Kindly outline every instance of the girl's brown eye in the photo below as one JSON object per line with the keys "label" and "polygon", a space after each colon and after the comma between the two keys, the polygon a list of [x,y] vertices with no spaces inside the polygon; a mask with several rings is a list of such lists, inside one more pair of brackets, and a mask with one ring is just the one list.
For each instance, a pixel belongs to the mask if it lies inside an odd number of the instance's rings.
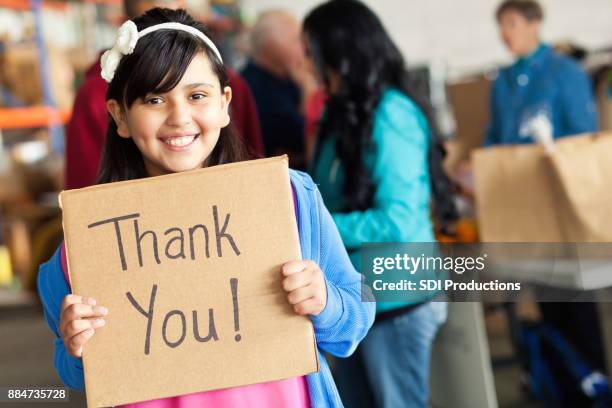
{"label": "girl's brown eye", "polygon": [[158,97],[154,97],[147,99],[145,102],[146,104],[155,105],[162,103],[162,99]]}
{"label": "girl's brown eye", "polygon": [[196,94],[192,94],[191,98],[195,100],[199,100],[205,98],[206,96],[205,94],[201,93],[194,93]]}

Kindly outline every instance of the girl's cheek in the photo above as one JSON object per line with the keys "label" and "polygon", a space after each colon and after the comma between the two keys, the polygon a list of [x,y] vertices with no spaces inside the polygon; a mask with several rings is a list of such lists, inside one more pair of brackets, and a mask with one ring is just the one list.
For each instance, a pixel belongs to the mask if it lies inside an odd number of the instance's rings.
{"label": "girl's cheek", "polygon": [[148,137],[156,135],[157,131],[163,124],[165,119],[162,115],[146,114],[133,115],[131,119],[131,127],[134,131],[136,133],[142,137],[148,138]]}
{"label": "girl's cheek", "polygon": [[206,109],[201,112],[200,118],[201,126],[208,128],[213,128],[220,127],[222,122],[225,115],[224,111],[220,108],[210,106]]}

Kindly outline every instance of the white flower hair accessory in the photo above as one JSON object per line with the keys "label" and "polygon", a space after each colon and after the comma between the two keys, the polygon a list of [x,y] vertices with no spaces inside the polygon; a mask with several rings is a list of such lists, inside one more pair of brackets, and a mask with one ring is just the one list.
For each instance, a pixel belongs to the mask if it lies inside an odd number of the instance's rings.
{"label": "white flower hair accessory", "polygon": [[101,75],[105,80],[107,82],[111,82],[118,65],[123,55],[127,55],[132,53],[137,43],[139,34],[135,23],[128,19],[118,30],[115,43],[112,48],[103,54],[101,60],[101,66],[102,70]]}
{"label": "white flower hair accessory", "polygon": [[158,30],[165,29],[183,31],[201,39],[214,53],[220,62],[223,63],[220,53],[212,41],[199,30],[193,27],[179,23],[173,22],[163,23],[151,26],[139,32],[136,25],[133,21],[128,20],[119,28],[115,42],[112,48],[104,53],[101,58],[101,75],[106,82],[110,83],[114,77],[115,72],[122,57],[131,54],[134,50],[139,39],[146,35]]}

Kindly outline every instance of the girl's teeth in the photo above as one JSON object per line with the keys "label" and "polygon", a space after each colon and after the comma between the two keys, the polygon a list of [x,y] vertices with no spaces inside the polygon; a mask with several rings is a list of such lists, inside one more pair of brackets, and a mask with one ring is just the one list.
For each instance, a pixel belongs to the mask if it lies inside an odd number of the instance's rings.
{"label": "girl's teeth", "polygon": [[178,147],[187,145],[193,141],[195,137],[196,136],[186,136],[184,137],[180,137],[165,139],[164,142],[172,146],[178,146]]}

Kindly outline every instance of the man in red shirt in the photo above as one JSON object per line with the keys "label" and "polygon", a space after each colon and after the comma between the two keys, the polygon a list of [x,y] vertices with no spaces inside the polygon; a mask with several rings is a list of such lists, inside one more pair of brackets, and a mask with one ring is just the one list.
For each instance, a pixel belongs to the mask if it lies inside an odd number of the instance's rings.
{"label": "man in red shirt", "polygon": [[[78,92],[75,100],[72,117],[68,125],[66,135],[66,188],[70,189],[86,187],[95,184],[108,124],[108,114],[106,109],[105,98],[107,90],[107,84],[101,76],[100,62],[98,61],[87,71],[85,80]],[[263,157],[263,144],[257,110],[253,96],[246,82],[236,73],[228,67],[228,74],[233,93],[230,113],[233,126],[241,136],[254,157]],[[124,9],[128,18],[132,19],[155,7],[185,8],[185,0],[124,0]]]}

